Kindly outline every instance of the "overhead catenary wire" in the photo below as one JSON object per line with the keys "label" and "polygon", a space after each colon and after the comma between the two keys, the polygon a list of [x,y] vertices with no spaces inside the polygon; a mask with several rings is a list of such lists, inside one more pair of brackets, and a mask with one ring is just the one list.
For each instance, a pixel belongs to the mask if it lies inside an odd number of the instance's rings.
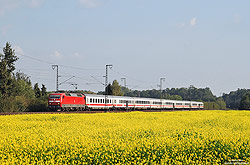
{"label": "overhead catenary wire", "polygon": [[[55,64],[54,62],[48,61],[33,57],[30,56],[22,53],[15,52],[15,54],[22,56],[26,58],[28,58],[32,60],[40,62],[51,65]],[[140,80],[134,78],[125,74],[119,72],[113,69],[111,69],[111,71],[117,74],[127,78],[131,80],[132,80],[145,84],[155,84],[155,82],[147,82]],[[104,69],[94,68],[86,68],[70,66],[61,64],[58,64],[58,66],[66,68],[82,70],[102,70]],[[45,69],[39,68],[35,69],[30,69],[26,68],[28,69],[19,69],[22,70],[41,70],[39,71],[46,70],[51,70],[49,69]],[[98,83],[85,83],[88,84],[102,84],[103,86],[103,83],[97,79],[92,76],[91,77],[95,79]],[[81,77],[75,76],[73,77],[78,78],[87,81],[91,81],[90,79],[86,79]],[[62,77],[73,76],[68,74],[63,73],[64,74],[68,76],[60,76]],[[134,88],[138,87],[143,85],[138,85],[135,87],[131,89],[136,89]],[[60,70],[60,73],[62,73],[62,72]],[[0,48],[4,48],[2,47],[0,47]],[[150,86],[150,87],[154,88],[151,86]]]}
{"label": "overhead catenary wire", "polygon": [[152,84],[156,82],[147,82],[136,79],[127,75],[126,75],[114,70],[115,69],[110,70],[115,73],[125,77],[132,80],[143,83],[148,84],[152,83]]}
{"label": "overhead catenary wire", "polygon": [[[15,54],[28,58],[36,61],[52,65],[55,64],[56,64],[56,63],[48,61],[42,60],[38,58],[36,58],[26,55],[22,53],[19,53],[15,52]],[[104,69],[93,68],[95,69],[88,68],[76,67],[60,64],[58,64],[58,66],[68,68],[82,70],[102,70]],[[1,48],[3,49],[3,47],[0,47]]]}

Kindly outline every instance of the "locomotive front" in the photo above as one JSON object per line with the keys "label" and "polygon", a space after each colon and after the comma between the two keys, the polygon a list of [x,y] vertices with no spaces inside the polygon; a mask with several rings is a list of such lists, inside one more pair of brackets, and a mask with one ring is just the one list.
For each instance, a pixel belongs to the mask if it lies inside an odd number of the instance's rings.
{"label": "locomotive front", "polygon": [[50,111],[54,111],[61,110],[62,104],[61,106],[62,98],[62,93],[54,93],[49,95],[48,103],[48,107]]}

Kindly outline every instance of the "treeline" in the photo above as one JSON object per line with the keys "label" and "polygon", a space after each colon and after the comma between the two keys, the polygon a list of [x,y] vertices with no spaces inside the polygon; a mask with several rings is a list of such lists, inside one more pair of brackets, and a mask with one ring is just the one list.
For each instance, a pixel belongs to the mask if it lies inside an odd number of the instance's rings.
{"label": "treeline", "polygon": [[19,58],[15,55],[15,51],[11,47],[10,43],[6,43],[6,45],[3,49],[3,54],[0,54],[0,112],[12,112],[35,111],[47,111],[47,93],[46,88],[43,84],[40,90],[38,83],[36,83],[33,88],[30,80],[24,73],[18,72],[15,73],[15,63]]}
{"label": "treeline", "polygon": [[[188,87],[190,88],[170,88],[172,89],[166,88],[167,89],[161,91],[159,90],[154,89],[150,90],[141,90],[143,91],[136,90],[132,90],[128,88],[120,86],[117,80],[114,80],[113,83],[108,85],[106,89],[108,95],[125,96],[134,97],[155,98],[161,99],[180,100],[196,101],[200,101],[204,102],[205,109],[218,109],[225,110],[226,108],[226,104],[222,97],[216,97],[209,88],[196,88],[193,86]],[[103,90],[102,92],[98,92],[98,94],[104,94]]]}
{"label": "treeline", "polygon": [[[167,88],[161,92],[160,90],[155,90],[157,89],[138,91],[140,90],[131,90],[131,89],[120,86],[117,80],[114,80],[113,83],[108,85],[106,90],[109,96],[110,95],[126,96],[133,97],[158,98],[176,100],[185,100],[200,101],[204,102],[205,109],[209,109],[210,110],[215,109],[219,109],[223,110],[228,109],[250,109],[250,89],[238,89],[237,91],[233,91],[228,94],[223,94],[223,96],[221,97],[216,97],[212,92],[210,88],[197,88],[193,86],[191,86],[188,88]],[[104,94],[104,92],[100,92],[97,94]]]}

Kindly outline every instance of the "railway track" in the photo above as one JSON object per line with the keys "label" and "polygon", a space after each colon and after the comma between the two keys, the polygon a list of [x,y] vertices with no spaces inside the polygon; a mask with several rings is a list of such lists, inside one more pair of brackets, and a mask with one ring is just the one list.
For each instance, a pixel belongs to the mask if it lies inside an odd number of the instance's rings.
{"label": "railway track", "polygon": [[103,113],[118,113],[135,112],[166,112],[183,111],[197,111],[196,109],[194,110],[134,110],[130,111],[122,110],[104,111],[57,111],[41,112],[4,112],[0,113],[0,116],[9,115],[17,115],[34,114],[86,114]]}

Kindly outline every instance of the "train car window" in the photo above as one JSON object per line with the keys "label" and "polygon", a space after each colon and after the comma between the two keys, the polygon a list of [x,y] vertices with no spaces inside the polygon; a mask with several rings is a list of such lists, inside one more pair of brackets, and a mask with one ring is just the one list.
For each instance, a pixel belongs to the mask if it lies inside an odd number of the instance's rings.
{"label": "train car window", "polygon": [[70,97],[71,96],[77,97],[78,95],[74,93],[70,93]]}
{"label": "train car window", "polygon": [[92,103],[92,98],[90,98],[90,103]]}
{"label": "train car window", "polygon": [[60,99],[61,95],[50,95],[50,97],[48,98],[53,99]]}

